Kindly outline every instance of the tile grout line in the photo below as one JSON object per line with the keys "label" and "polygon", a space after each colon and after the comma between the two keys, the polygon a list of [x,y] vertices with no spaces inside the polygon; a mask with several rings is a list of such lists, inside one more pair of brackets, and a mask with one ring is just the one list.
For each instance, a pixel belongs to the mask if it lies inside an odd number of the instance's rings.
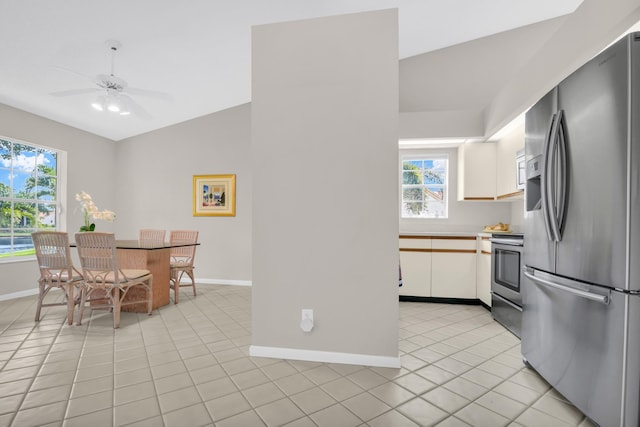
{"label": "tile grout line", "polygon": [[[484,388],[487,388],[487,391],[483,393],[476,398],[472,400],[467,404],[453,413],[448,412],[449,416],[455,416],[456,413],[465,408],[475,403],[487,410],[488,410],[500,416],[508,419],[511,423],[516,421],[521,415],[529,409],[534,407],[535,403],[541,400],[552,388],[550,385],[545,391],[530,404],[528,405],[522,404],[526,407],[518,413],[518,415],[511,419],[505,415],[495,411],[481,404],[477,403],[477,400],[493,391],[497,387],[502,384],[507,382],[516,375],[520,373],[525,372],[525,369],[528,369],[528,366],[523,363],[521,368],[512,375],[508,377],[503,379],[493,387],[488,388],[482,384],[480,384],[472,380],[467,380]],[[439,386],[443,386],[450,382],[454,381],[455,379],[460,378],[467,379],[463,377],[464,373],[468,372],[474,369],[481,369],[475,364],[472,368],[459,375],[439,385]],[[512,346],[506,350],[486,360],[482,363],[492,360],[496,357],[509,351],[517,347],[520,344],[515,344],[517,345]],[[449,355],[445,355],[441,360],[454,355],[476,345],[477,344],[473,344],[458,351]],[[552,414],[544,413],[562,422],[565,422],[565,420],[558,418]],[[527,387],[518,383],[514,383],[529,389],[537,392],[537,390]],[[494,391],[502,396],[511,399],[509,396],[506,396],[498,391]],[[468,400],[465,396],[462,396],[457,393],[453,391],[449,390],[449,391]],[[587,417],[583,416],[579,421],[579,423],[583,421]],[[430,361],[426,366],[433,365]],[[502,364],[500,361],[494,361],[497,363]],[[422,398],[422,395],[415,397]],[[417,422],[417,421],[412,419],[412,421]]]}
{"label": "tile grout line", "polygon": [[[206,405],[203,397],[195,382],[191,372],[186,365],[184,365],[191,382],[195,388],[200,399],[200,402],[186,407],[194,406],[202,404],[207,412],[212,423],[214,422],[213,417]],[[157,390],[156,381],[152,373],[152,379],[156,393],[156,397],[160,411],[160,415],[164,425],[164,413],[163,413],[159,398],[160,395]],[[171,333],[166,334],[170,339],[172,344],[175,348],[180,358],[180,362],[184,364],[184,360],[182,355],[179,350],[179,348],[176,344],[174,337]],[[197,336],[200,343],[206,347],[206,345],[201,338],[199,333],[195,330],[190,322],[188,322],[189,328]],[[159,313],[161,320],[167,331],[171,329],[167,323],[166,318]],[[177,305],[178,310],[186,320],[189,318],[183,314],[182,306],[178,304],[173,303],[174,309]],[[169,303],[172,304],[171,297]],[[180,408],[175,411],[183,409],[184,408]],[[145,350],[146,352],[146,345]]]}
{"label": "tile grout line", "polygon": [[[475,403],[484,408],[502,417],[507,418],[511,422],[515,422],[516,419],[529,408],[534,404],[526,406],[524,410],[518,414],[518,416],[512,419],[510,419],[503,414],[501,414],[489,408],[487,408],[480,404],[476,403],[478,399],[494,390],[497,386],[508,381],[511,378],[518,373],[522,371],[526,367],[523,363],[523,367],[514,374],[507,378],[503,379],[493,387],[488,388],[471,380],[466,380],[487,389],[486,391],[474,399],[469,399],[464,396],[462,396],[454,391],[447,389],[449,391],[469,401],[466,405],[458,409],[453,413],[448,411],[444,411],[449,415],[439,421],[442,421],[447,418],[451,417],[460,418],[455,416],[455,414],[467,407],[468,407]],[[464,373],[468,372],[474,369],[481,369],[477,367],[480,365],[470,365],[472,369],[469,369],[463,373],[459,374],[451,373],[456,376],[442,383],[433,388],[442,387],[447,384],[459,378],[467,379],[463,377]],[[434,362],[430,362],[424,361],[428,364],[426,366],[434,365],[435,362],[451,357],[456,354],[466,350],[478,344],[474,343],[455,352],[448,355],[443,355],[443,357]],[[481,363],[486,363],[487,361],[492,360],[499,355],[504,353],[516,347],[519,344],[517,344],[502,352],[495,355],[488,359],[486,359]],[[442,343],[447,340],[451,338],[457,337],[467,332],[472,333],[473,330],[469,330],[437,342],[435,343]],[[409,401],[414,400],[416,398],[422,399],[422,395],[428,393],[428,391],[420,395],[416,395],[414,399],[410,399]],[[415,420],[407,415],[403,414],[409,418],[413,421],[419,424],[418,420]],[[497,334],[492,337],[493,338],[501,334]],[[427,348],[431,346],[422,347],[422,348]],[[484,325],[479,327],[473,329],[478,329]],[[496,361],[497,364],[501,362]],[[422,335],[421,333],[416,335]],[[414,370],[409,372],[415,372]],[[498,392],[497,393],[502,394]]]}
{"label": "tile grout line", "polygon": [[[85,329],[82,346],[82,349],[79,356],[76,365],[75,374],[70,388],[66,406],[63,418],[63,424],[67,417],[71,401],[71,396],[75,387],[76,381],[78,377],[79,368],[83,353],[84,353],[90,327],[90,323],[93,317],[92,315],[89,320],[89,324]],[[64,327],[64,323],[61,327],[60,332]],[[74,326],[78,327],[74,323],[73,327]]]}
{"label": "tile grout line", "polygon": [[[430,403],[444,412],[441,422],[447,419],[451,422],[464,419],[458,417],[458,413],[473,405],[478,414],[473,414],[473,408],[466,410],[466,419],[469,415],[482,417],[486,415],[485,421],[492,419],[491,413],[504,417],[510,425],[525,426],[523,422],[516,421],[526,412],[535,410],[562,423],[573,422],[579,413],[571,411],[571,404],[550,392],[551,388],[548,384],[543,391],[539,383],[529,381],[529,374],[534,379],[540,377],[534,372],[530,372],[525,364],[516,365],[519,342],[513,342],[504,332],[493,327],[493,320],[487,320],[486,314],[479,314],[477,311],[437,306],[433,311],[439,312],[437,316],[433,316],[432,307],[425,304],[418,307],[411,306],[406,310],[401,310],[399,322],[399,357],[407,356],[406,362],[395,375],[368,367],[360,367],[384,377],[384,384],[391,384],[401,390],[400,397],[385,399],[373,393],[376,386],[361,387],[359,383],[353,383],[359,388],[351,390],[348,394],[357,390],[355,395],[338,399],[324,389],[323,384],[340,379],[354,382],[349,377],[354,371],[335,368],[327,363],[320,363],[316,366],[291,364],[269,371],[268,367],[281,361],[287,363],[284,359],[269,363],[248,357],[251,329],[250,317],[251,309],[251,298],[247,298],[248,292],[236,292],[235,289],[218,288],[210,292],[199,293],[197,301],[193,297],[185,300],[186,304],[172,305],[165,311],[158,311],[153,314],[160,317],[157,322],[144,322],[145,317],[137,316],[130,335],[109,330],[113,341],[111,352],[113,359],[111,389],[111,414],[115,426],[116,394],[116,364],[117,353],[124,360],[137,357],[136,366],[151,370],[150,357],[153,353],[150,346],[161,345],[153,348],[162,349],[162,343],[171,344],[177,353],[177,360],[184,365],[186,373],[199,398],[194,395],[187,400],[175,395],[184,407],[173,409],[169,413],[182,410],[193,411],[197,406],[205,404],[205,411],[199,415],[208,414],[211,424],[215,418],[205,403],[203,396],[195,382],[196,369],[217,366],[211,373],[207,381],[216,381],[217,374],[223,374],[233,385],[233,393],[237,392],[248,405],[248,409],[230,415],[226,415],[215,423],[233,418],[249,412],[266,424],[268,420],[261,416],[257,409],[286,398],[292,412],[288,415],[296,417],[288,422],[306,422],[310,424],[317,424],[310,416],[337,404],[342,410],[326,414],[333,419],[338,419],[340,413],[359,421],[361,426],[381,423],[377,419],[395,411],[410,420],[414,420],[411,416],[398,411],[399,407],[418,398],[422,401],[431,402],[424,395],[439,388],[465,399],[466,403],[452,412],[448,410],[438,404]],[[29,341],[33,340],[29,345],[37,344],[40,339],[44,344],[41,350],[34,351],[43,355],[42,361],[36,361],[36,375],[29,379],[28,385],[15,412],[3,415],[4,419],[14,420],[34,384],[46,366],[47,358],[54,363],[63,356],[49,357],[51,350],[60,345],[60,351],[75,351],[81,339],[80,355],[76,362],[76,370],[71,383],[64,412],[63,423],[74,418],[66,418],[70,408],[70,398],[77,383],[78,375],[83,375],[78,369],[85,354],[95,345],[102,345],[99,334],[93,341],[94,332],[105,333],[100,325],[101,317],[91,316],[87,326],[82,334],[66,334],[72,330],[66,327],[66,317],[59,323],[50,324],[44,323],[44,331],[37,331],[33,324],[26,321],[28,312],[35,305],[23,303],[14,311],[5,307],[0,312],[0,316],[12,316],[10,323],[0,334],[12,343],[12,329],[20,344],[7,355],[8,359],[4,363],[12,367],[34,362],[23,358],[32,357],[24,347]],[[305,391],[317,389],[329,395],[332,403],[325,408],[316,410],[316,405],[308,406],[314,410],[307,413],[292,397]],[[254,406],[247,398],[249,390],[262,384],[271,384],[283,393],[283,397],[269,402],[267,398],[258,397],[256,401],[261,406]],[[296,388],[284,387],[275,382],[298,374],[311,383],[311,388],[288,394],[287,389],[296,390]],[[162,409],[156,381],[152,373],[150,377],[153,388],[144,386],[150,399],[153,392],[159,409],[158,417],[162,419],[162,425],[166,424]],[[463,380],[453,388],[471,396],[475,393],[467,393],[463,387],[467,381],[472,390],[482,392],[472,400],[444,387],[457,379]],[[495,389],[506,383],[512,383],[522,388],[522,392],[513,395],[522,400],[512,399],[510,395],[503,394],[509,389],[499,391]],[[366,406],[354,406],[365,418],[372,418],[367,422],[344,404],[350,399],[367,393],[357,404]],[[518,402],[510,407],[506,399],[503,403],[492,403],[484,399],[482,404],[477,401],[492,392],[496,392],[496,402],[502,402],[499,396]],[[256,377],[238,378],[243,389],[232,378],[231,373],[236,374],[255,370]],[[434,383],[432,387],[420,392],[427,383],[419,380],[415,384],[412,377],[403,382],[397,382],[400,378],[411,376]],[[186,363],[193,358],[204,356],[203,349],[191,347],[204,346],[207,356],[212,358],[210,363],[206,358]],[[379,400],[390,409],[377,413],[380,407],[373,399]],[[421,355],[433,361],[423,359],[415,354],[422,349],[430,350]],[[585,422],[586,418],[583,414],[581,418],[576,420],[576,424],[591,425]],[[148,422],[157,415],[153,415],[131,423]],[[326,372],[310,372],[317,367],[329,368]],[[267,381],[254,385],[259,377],[265,376]],[[566,410],[560,407],[556,408],[554,401],[568,406]],[[434,370],[428,370],[419,375],[418,371],[431,366]],[[228,350],[227,354],[221,354],[222,360],[214,355]],[[245,359],[252,360],[255,367],[245,363]],[[526,420],[535,417],[535,412],[530,412]],[[533,407],[543,401],[542,410]],[[378,408],[370,413],[367,408],[370,403],[374,405],[368,409]],[[434,329],[429,326],[430,322],[438,323]],[[451,360],[452,363],[436,364],[445,360]],[[364,384],[373,384],[373,378],[367,380]],[[137,337],[141,337],[141,346],[136,343]],[[64,368],[65,372],[70,371],[68,363]],[[274,406],[268,409],[273,412],[279,406]],[[436,382],[430,379],[431,374],[435,375]],[[110,384],[104,382],[104,392]],[[493,405],[495,409],[488,408],[485,404]],[[166,338],[160,332],[164,327]],[[176,367],[169,371],[177,373]],[[297,411],[302,412],[301,416],[297,417]],[[42,349],[48,349],[47,353],[42,353]],[[175,356],[163,358],[167,361]],[[258,390],[250,396],[257,396]],[[407,400],[395,403],[409,396]],[[48,380],[44,384],[54,384]],[[186,335],[181,337],[184,328]],[[470,372],[469,378],[463,376]],[[105,344],[104,350],[110,351]],[[163,361],[161,356],[156,362]],[[276,375],[267,375],[267,371]],[[93,414],[97,410],[83,415]],[[147,358],[144,366],[143,357]],[[106,372],[100,372],[108,375],[108,367]],[[171,388],[169,381],[167,391]],[[186,403],[198,400],[197,403]],[[173,403],[166,408],[174,407]],[[267,418],[273,421],[270,414]],[[335,378],[326,382],[336,374]],[[68,386],[68,382],[60,385]],[[230,393],[225,391],[224,397]],[[514,415],[506,415],[498,411]],[[442,370],[442,375],[436,369]],[[413,415],[419,416],[419,411]],[[212,325],[211,331],[207,326]],[[86,372],[90,378],[90,372]]]}
{"label": "tile grout line", "polygon": [[[140,330],[140,334],[146,359],[148,363],[148,368],[151,375],[151,380],[154,390],[154,395],[159,411],[159,416],[163,426],[165,426],[164,418],[162,412],[162,408],[160,404],[158,390],[152,373],[148,350],[145,340],[144,329],[140,323],[140,316],[138,313],[137,320],[137,324]],[[113,394],[112,417],[113,425],[116,426],[116,410],[117,406],[115,400],[117,387],[115,382],[116,378],[115,366],[116,356],[115,354],[116,344],[114,340],[114,369]],[[122,427],[126,427],[128,425],[133,425],[144,421],[153,419],[153,416],[150,417],[139,419],[126,424],[122,424]],[[166,328],[166,325],[159,309],[157,309],[152,311],[152,317],[156,311],[157,312],[156,316],[160,316]],[[135,401],[124,403],[126,404],[135,402]]]}
{"label": "tile grout line", "polygon": [[[20,412],[21,408],[30,392],[32,387],[39,375],[38,375],[42,370],[48,355],[50,355],[52,347],[55,345],[57,339],[60,335],[63,327],[67,322],[67,316],[61,319],[61,323],[56,333],[48,346],[48,349],[45,356],[38,366],[36,374],[32,377],[28,387],[11,419],[11,425],[13,423]],[[21,343],[13,354],[12,357],[20,350],[31,334],[36,330],[38,325],[40,325],[43,318],[43,313],[41,313],[40,319],[31,329],[29,333]],[[71,392],[70,388],[66,401],[65,414],[68,408]],[[26,313],[26,307],[22,314]],[[16,323],[15,319],[12,324]],[[26,408],[30,410],[34,408]],[[76,367],[76,373],[77,371],[77,365]],[[45,313],[49,311],[48,309]]]}

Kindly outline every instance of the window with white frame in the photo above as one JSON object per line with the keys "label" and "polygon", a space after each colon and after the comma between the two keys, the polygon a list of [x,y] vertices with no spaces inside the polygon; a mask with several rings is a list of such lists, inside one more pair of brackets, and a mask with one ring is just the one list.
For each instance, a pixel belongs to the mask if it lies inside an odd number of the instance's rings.
{"label": "window with white frame", "polygon": [[58,193],[58,166],[60,151],[0,137],[0,260],[34,255],[34,249],[31,237],[32,232],[45,229],[56,230],[58,223],[59,202]]}
{"label": "window with white frame", "polygon": [[448,212],[448,157],[445,153],[441,155],[422,155],[402,156],[402,183],[401,218],[447,218]]}

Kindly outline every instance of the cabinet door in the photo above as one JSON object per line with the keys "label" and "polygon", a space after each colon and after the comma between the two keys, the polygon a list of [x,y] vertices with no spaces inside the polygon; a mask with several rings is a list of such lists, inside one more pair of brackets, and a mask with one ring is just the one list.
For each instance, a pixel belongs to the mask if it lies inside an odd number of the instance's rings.
{"label": "cabinet door", "polygon": [[517,189],[517,180],[516,159],[518,151],[524,149],[524,122],[514,129],[497,142],[496,159],[497,157],[496,188],[497,198],[501,199],[518,197],[523,198],[523,191]]}
{"label": "cabinet door", "polygon": [[488,306],[491,306],[491,244],[488,238],[481,238],[479,245],[479,249],[477,257],[477,298]]}
{"label": "cabinet door", "polygon": [[400,239],[400,263],[403,281],[403,286],[399,288],[399,294],[403,296],[411,296],[426,297],[431,296],[431,255],[430,251],[431,245],[431,239],[424,239],[417,238],[413,239]]}
{"label": "cabinet door", "polygon": [[460,145],[458,149],[458,192],[457,196],[458,200],[495,200],[496,190],[496,144],[492,142],[485,143],[472,143]]}
{"label": "cabinet door", "polygon": [[431,288],[433,297],[451,298],[476,299],[476,256],[477,258],[476,239],[474,238],[459,239],[453,240],[434,240],[432,244],[432,279]]}

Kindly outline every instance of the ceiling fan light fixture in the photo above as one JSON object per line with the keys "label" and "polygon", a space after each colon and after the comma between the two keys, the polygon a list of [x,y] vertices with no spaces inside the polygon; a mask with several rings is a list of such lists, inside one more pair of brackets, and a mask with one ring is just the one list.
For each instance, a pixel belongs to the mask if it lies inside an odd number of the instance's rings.
{"label": "ceiling fan light fixture", "polygon": [[131,115],[131,110],[127,104],[126,99],[122,99],[118,94],[108,93],[105,95],[101,95],[96,98],[91,104],[94,109],[98,111],[106,111],[119,114],[119,115],[126,116]]}
{"label": "ceiling fan light fixture", "polygon": [[[91,107],[97,111],[114,113],[123,116],[136,116],[145,119],[150,119],[151,117],[136,101],[129,96],[129,93],[133,94],[150,96],[165,100],[171,100],[171,97],[165,93],[134,88],[130,88],[125,80],[115,75],[115,56],[122,44],[116,40],[106,40],[106,44],[111,54],[111,69],[109,74],[99,74],[95,77],[94,84],[101,90],[101,94],[90,103]],[[52,93],[55,96],[65,96],[89,93],[95,93],[95,88],[87,88],[83,89],[76,89]]]}
{"label": "ceiling fan light fixture", "polygon": [[92,108],[93,108],[98,111],[104,111],[106,106],[106,99],[104,95],[101,95],[96,98],[91,104]]}
{"label": "ceiling fan light fixture", "polygon": [[116,113],[119,113],[121,110],[119,103],[117,100],[113,100],[108,103],[107,108],[108,111]]}

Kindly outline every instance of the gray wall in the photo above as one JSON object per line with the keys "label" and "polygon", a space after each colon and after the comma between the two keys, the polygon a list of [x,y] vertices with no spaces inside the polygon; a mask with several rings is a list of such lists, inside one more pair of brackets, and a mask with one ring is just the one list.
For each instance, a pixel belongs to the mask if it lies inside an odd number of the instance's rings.
{"label": "gray wall", "polygon": [[[199,240],[201,244],[196,250],[195,275],[200,283],[232,283],[249,284],[251,279],[251,239],[252,229],[251,222],[252,176],[250,156],[250,133],[251,113],[249,104],[239,106],[118,142],[116,157],[118,168],[113,177],[117,194],[118,220],[116,230],[119,237],[136,239],[140,228],[181,229],[194,229],[199,231]],[[236,174],[236,217],[192,217],[193,175],[206,175],[211,174]]]}
{"label": "gray wall", "polygon": [[561,17],[518,28],[456,45],[400,60],[400,138],[482,137],[486,135],[485,122],[485,110],[495,95],[514,75],[518,75],[532,52],[537,51],[562,23],[565,18]]}
{"label": "gray wall", "polygon": [[[82,225],[83,219],[79,204],[75,199],[75,194],[80,191],[87,191],[100,209],[116,210],[116,194],[113,184],[113,178],[117,173],[115,158],[115,144],[109,140],[5,105],[0,104],[0,135],[30,143],[67,151],[67,192],[58,196],[67,201],[62,208],[61,214],[67,215],[67,229],[72,235]],[[0,296],[24,292],[35,292],[37,288],[37,279],[39,275],[35,261],[0,263]],[[96,224],[99,229],[105,231],[114,231],[115,224],[97,220]]]}
{"label": "gray wall", "polygon": [[[317,352],[327,352],[397,358],[397,324],[398,212],[397,208],[398,46],[397,10],[384,11],[254,27],[252,38],[252,151],[254,182],[253,205],[253,274],[252,355],[255,347],[306,350],[316,352],[312,360],[325,360]],[[316,329],[307,334],[300,329],[301,309],[314,309]],[[279,357],[288,357],[285,350]]]}
{"label": "gray wall", "polygon": [[552,87],[592,57],[640,20],[640,5],[637,0],[584,0],[575,12],[561,17],[529,25],[401,60],[400,65],[400,138],[426,138],[490,136],[531,106]]}
{"label": "gray wall", "polygon": [[636,0],[584,0],[575,12],[565,17],[561,26],[546,39],[537,52],[520,68],[520,72],[505,82],[490,104],[485,110],[485,122],[486,136],[494,133],[536,102],[555,85],[594,56],[640,20],[640,3]]}
{"label": "gray wall", "polygon": [[[80,190],[89,191],[100,208],[115,210],[118,216],[115,223],[97,222],[99,230],[114,231],[124,237],[135,237],[138,228],[145,226],[195,228],[200,229],[202,246],[198,248],[196,275],[202,281],[250,282],[252,276],[251,245],[252,221],[251,214],[252,173],[250,165],[250,105],[244,105],[116,143],[68,126],[0,104],[0,135],[68,151],[68,186],[65,209],[68,216],[67,230],[74,233],[83,221],[74,196]],[[502,89],[481,116],[463,105],[451,106],[452,110],[418,111],[424,106],[414,99],[401,115],[398,135],[402,138],[454,137],[489,134],[524,110],[567,74],[640,19],[638,0],[585,0],[576,12],[562,19],[562,25],[550,32],[533,62],[525,64],[514,79],[501,81]],[[235,218],[194,218],[191,214],[191,175],[212,173],[237,173],[237,214]],[[35,261],[0,263],[0,296],[35,289]],[[431,58],[445,58],[448,50],[455,56],[447,61],[455,64],[461,54],[476,46],[476,41],[466,45],[440,51],[422,58],[403,60],[400,67],[403,76],[421,76],[420,69],[410,69],[414,66],[429,67]],[[413,224],[409,227],[447,228],[497,221],[488,219],[502,216],[502,212],[491,213],[493,208],[481,209],[480,216],[474,223],[466,213],[447,224]],[[445,89],[458,84],[455,73],[441,73],[437,86]],[[420,88],[412,89],[410,82],[402,82],[402,97],[421,93]],[[488,38],[502,39],[535,30],[530,28]],[[482,61],[472,63],[474,71]],[[520,217],[520,211],[511,213],[513,217]],[[267,156],[268,161],[284,161]],[[553,27],[555,22],[541,25]]]}
{"label": "gray wall", "polygon": [[[68,151],[67,189],[65,210],[68,216],[67,230],[72,234],[82,225],[82,215],[74,194],[83,190],[89,193],[100,209],[109,209],[116,212],[116,222],[95,221],[99,231],[114,231],[119,238],[137,238],[138,228],[195,229],[200,231],[196,262],[196,277],[200,283],[251,284],[251,219],[250,106],[247,104],[162,129],[115,143],[111,141],[59,123],[0,104],[0,135]],[[192,176],[196,174],[217,174],[236,173],[237,200],[235,217],[192,217]],[[0,263],[1,290],[0,295],[32,293],[37,290],[37,266],[35,261]]]}

